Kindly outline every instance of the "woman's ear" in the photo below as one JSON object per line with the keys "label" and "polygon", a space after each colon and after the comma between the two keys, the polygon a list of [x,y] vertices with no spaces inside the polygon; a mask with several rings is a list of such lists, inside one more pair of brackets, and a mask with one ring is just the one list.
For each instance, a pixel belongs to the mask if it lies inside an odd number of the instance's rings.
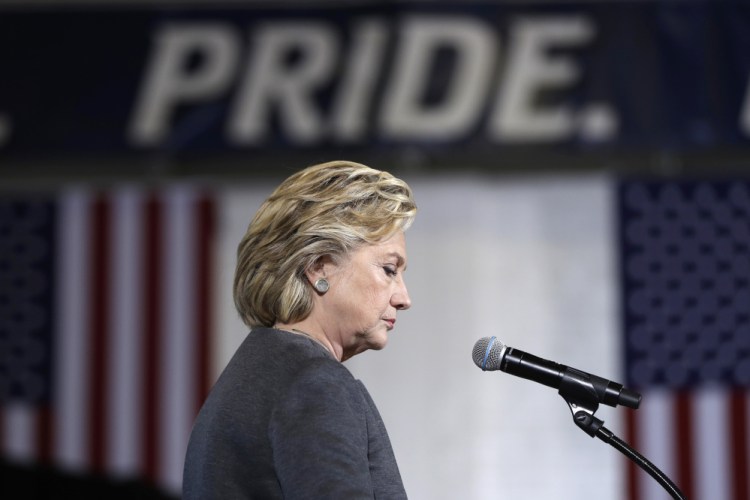
{"label": "woman's ear", "polygon": [[328,254],[320,257],[310,266],[305,271],[305,275],[310,284],[314,286],[317,281],[321,279],[326,279],[330,273],[331,268],[334,264],[333,260]]}

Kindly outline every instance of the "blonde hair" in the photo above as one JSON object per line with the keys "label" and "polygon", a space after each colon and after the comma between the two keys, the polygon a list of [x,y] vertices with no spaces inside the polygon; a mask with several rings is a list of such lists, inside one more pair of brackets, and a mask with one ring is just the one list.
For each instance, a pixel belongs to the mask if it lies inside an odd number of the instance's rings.
{"label": "blonde hair", "polygon": [[234,301],[241,318],[249,326],[271,326],[277,322],[288,323],[306,318],[312,310],[312,288],[306,278],[305,271],[324,255],[337,261],[361,245],[381,241],[400,231],[405,231],[412,223],[417,210],[410,187],[406,183],[387,172],[349,161],[333,161],[308,167],[290,176],[278,186],[257,211],[238,247],[237,264],[234,280]]}

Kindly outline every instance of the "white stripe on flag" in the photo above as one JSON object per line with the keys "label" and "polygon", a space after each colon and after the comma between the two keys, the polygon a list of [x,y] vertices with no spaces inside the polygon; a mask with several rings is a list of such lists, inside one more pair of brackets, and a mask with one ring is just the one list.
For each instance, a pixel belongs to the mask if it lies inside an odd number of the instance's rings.
{"label": "white stripe on flag", "polygon": [[195,210],[193,194],[184,188],[176,188],[169,192],[164,214],[165,228],[162,262],[164,289],[162,302],[165,306],[162,329],[163,346],[160,350],[163,356],[160,374],[162,402],[160,429],[161,449],[160,482],[172,491],[178,492],[181,487],[184,456],[193,416],[193,398],[195,326],[192,314],[195,303],[195,274],[197,267],[195,260],[195,239],[194,234],[195,222],[192,215]]}
{"label": "white stripe on flag", "polygon": [[5,406],[4,415],[4,438],[5,452],[7,456],[19,462],[27,462],[32,461],[36,458],[34,446],[35,442],[35,430],[33,424],[35,421],[34,417],[35,411],[27,403],[14,403]]}
{"label": "white stripe on flag", "polygon": [[692,432],[695,438],[695,447],[694,462],[692,466],[694,480],[696,488],[696,498],[701,499],[724,500],[730,500],[731,466],[727,452],[731,447],[728,441],[727,422],[729,422],[728,411],[728,395],[725,389],[714,388],[694,390],[692,410],[695,417]]}
{"label": "white stripe on flag", "polygon": [[73,190],[61,196],[57,225],[58,240],[56,309],[58,313],[56,335],[54,342],[55,361],[54,390],[54,432],[53,457],[60,464],[73,469],[84,469],[87,465],[89,416],[86,410],[89,397],[88,354],[88,309],[90,262],[89,248],[90,236],[89,217],[91,200],[87,192],[80,190]]}
{"label": "white stripe on flag", "polygon": [[139,300],[142,288],[143,230],[143,194],[135,189],[124,189],[113,196],[112,217],[112,254],[111,264],[112,288],[110,310],[112,314],[109,321],[113,348],[108,350],[110,359],[108,366],[110,371],[108,377],[111,382],[108,401],[109,406],[107,432],[109,442],[107,463],[113,474],[122,477],[132,476],[140,473],[141,439],[143,402],[140,395],[143,384],[143,371],[137,368],[142,366],[142,332],[143,318]]}
{"label": "white stripe on flag", "polygon": [[[634,447],[653,464],[674,481],[674,473],[675,467],[672,450],[674,449],[674,432],[673,397],[669,392],[660,390],[651,390],[643,394],[643,401],[636,413],[637,426],[640,430],[639,441]],[[644,472],[640,481],[640,487],[639,498],[645,500],[659,500],[671,498],[660,484]]]}

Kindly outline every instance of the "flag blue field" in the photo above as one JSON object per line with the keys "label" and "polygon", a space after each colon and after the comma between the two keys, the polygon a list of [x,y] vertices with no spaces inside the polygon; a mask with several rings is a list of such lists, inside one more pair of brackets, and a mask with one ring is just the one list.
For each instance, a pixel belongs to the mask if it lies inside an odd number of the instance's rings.
{"label": "flag blue field", "polygon": [[0,202],[0,256],[2,279],[0,302],[3,311],[0,335],[2,357],[0,357],[0,401],[7,402],[11,400],[23,401],[33,405],[48,404],[50,399],[54,296],[54,272],[55,240],[54,203],[43,197],[29,199],[25,198]]}

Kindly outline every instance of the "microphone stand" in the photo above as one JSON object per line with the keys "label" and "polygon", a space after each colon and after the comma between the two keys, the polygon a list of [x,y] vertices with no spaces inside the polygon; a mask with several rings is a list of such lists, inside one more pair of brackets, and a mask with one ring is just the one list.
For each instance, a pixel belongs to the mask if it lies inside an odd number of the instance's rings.
{"label": "microphone stand", "polygon": [[652,477],[676,500],[686,500],[685,496],[673,482],[657,467],[604,426],[604,422],[593,415],[599,407],[598,402],[584,386],[578,383],[572,384],[561,384],[559,392],[570,408],[576,425],[592,437],[596,437],[612,446],[635,463]]}

